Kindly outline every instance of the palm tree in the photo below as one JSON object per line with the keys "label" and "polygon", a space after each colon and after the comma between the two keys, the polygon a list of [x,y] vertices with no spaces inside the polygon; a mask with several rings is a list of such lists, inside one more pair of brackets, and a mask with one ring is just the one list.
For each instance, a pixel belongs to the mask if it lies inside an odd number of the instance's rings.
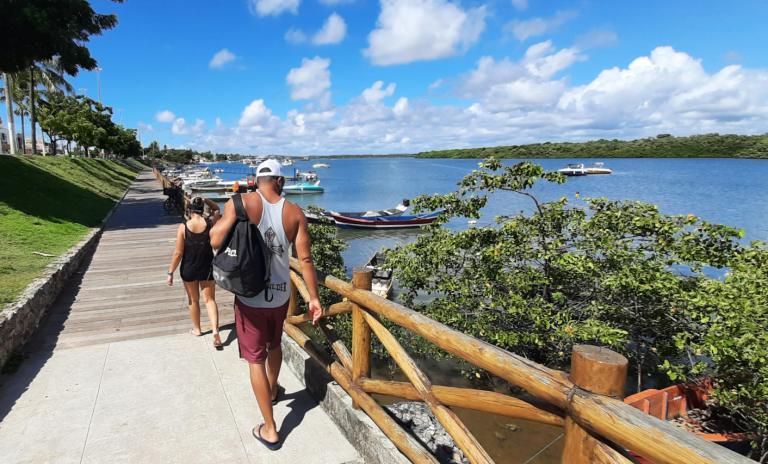
{"label": "palm tree", "polygon": [[[47,90],[60,90],[70,94],[74,94],[75,88],[64,78],[64,72],[57,58],[36,62],[27,70],[16,73],[11,80],[13,102],[24,108],[14,112],[22,117],[22,132],[24,132],[24,116],[29,114],[31,124],[32,152],[36,154],[36,119],[35,115],[37,104],[36,90],[41,86]],[[0,101],[5,99],[2,94]]]}

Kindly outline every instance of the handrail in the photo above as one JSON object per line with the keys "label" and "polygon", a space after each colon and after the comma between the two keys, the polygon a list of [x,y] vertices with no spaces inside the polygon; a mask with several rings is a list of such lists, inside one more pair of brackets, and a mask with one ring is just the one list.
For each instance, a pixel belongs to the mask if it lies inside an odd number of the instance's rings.
{"label": "handrail", "polygon": [[[374,330],[381,331],[383,326],[377,325],[371,314],[376,313],[428,340],[444,350],[476,365],[524,389],[534,396],[550,403],[565,413],[566,451],[562,463],[600,462],[632,462],[614,449],[618,447],[631,450],[656,464],[724,463],[729,464],[755,464],[751,460],[689,432],[633,408],[619,399],[585,389],[593,388],[594,378],[580,386],[566,373],[543,366],[450,328],[419,313],[334,277],[318,272],[318,283],[336,292],[364,310],[366,323],[374,322]],[[345,383],[354,389],[353,399],[369,393],[381,393],[412,399],[424,399],[422,387],[394,382],[375,381],[365,377],[353,379],[345,368]],[[493,412],[545,423],[560,422],[556,414],[529,408],[497,408]],[[457,404],[442,394],[447,387],[431,387],[429,400],[437,402],[436,406]],[[292,279],[301,289],[301,268],[297,259],[291,258]],[[622,387],[626,379],[626,359],[604,347],[601,352],[622,359],[624,364]],[[491,401],[478,396],[475,403],[467,402],[462,407],[484,410],[476,404]],[[292,324],[286,320],[285,328],[289,335],[295,334]],[[409,364],[399,351],[398,365]],[[588,359],[582,362],[599,367],[599,361]],[[481,458],[475,459],[464,450],[471,462],[484,462]],[[388,340],[390,355],[397,348]],[[366,271],[363,267],[354,269],[355,274]],[[298,298],[298,292],[293,290],[291,299]],[[389,435],[388,427],[376,422]],[[576,453],[574,446],[582,451]]]}

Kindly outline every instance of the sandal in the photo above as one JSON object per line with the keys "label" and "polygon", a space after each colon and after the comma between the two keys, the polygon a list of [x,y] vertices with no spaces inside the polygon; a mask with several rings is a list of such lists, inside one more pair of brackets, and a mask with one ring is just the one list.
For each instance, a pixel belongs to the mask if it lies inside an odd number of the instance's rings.
{"label": "sandal", "polygon": [[280,441],[273,443],[268,441],[261,437],[261,429],[266,424],[260,424],[258,428],[258,435],[255,429],[252,432],[254,437],[263,444],[270,450],[275,451],[280,449],[282,445]]}
{"label": "sandal", "polygon": [[202,332],[195,333],[196,329],[193,328],[189,330],[189,333],[193,335],[198,337],[202,335]]}
{"label": "sandal", "polygon": [[220,338],[220,334],[213,334],[214,340],[213,345],[215,349],[220,351],[224,348]]}

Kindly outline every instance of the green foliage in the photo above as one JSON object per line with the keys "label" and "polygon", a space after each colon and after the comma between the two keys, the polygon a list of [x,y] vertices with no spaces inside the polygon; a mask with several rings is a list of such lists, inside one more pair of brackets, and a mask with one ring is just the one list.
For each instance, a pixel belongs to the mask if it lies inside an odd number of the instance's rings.
{"label": "green foliage", "polygon": [[[744,417],[753,432],[768,433],[766,403],[768,379],[766,320],[768,313],[768,274],[764,265],[768,258],[768,250],[759,243],[744,247],[739,241],[745,231],[700,220],[692,215],[661,215],[656,206],[635,201],[614,201],[603,198],[578,200],[574,205],[565,198],[541,204],[528,191],[537,180],[560,183],[566,179],[527,161],[503,168],[499,160],[489,160],[463,179],[457,191],[443,196],[423,196],[411,201],[415,212],[444,209],[438,221],[413,243],[388,250],[388,265],[394,269],[405,305],[463,332],[546,365],[567,367],[574,344],[604,345],[627,356],[638,381],[632,387],[643,390],[648,375],[658,379],[666,373],[673,382],[710,373],[718,374],[717,398]],[[438,226],[453,217],[479,218],[490,193],[500,190],[529,196],[535,208],[534,214],[512,213],[497,217],[492,226],[454,232]],[[415,338],[410,345],[421,355],[434,357],[445,355],[431,345]],[[733,270],[724,281],[704,275],[705,268],[729,268]],[[432,296],[424,303],[423,294]]]}
{"label": "green foliage", "polygon": [[0,156],[0,170],[3,174],[3,180],[0,184],[0,307],[15,300],[23,289],[34,279],[40,276],[43,268],[56,258],[33,255],[33,250],[58,256],[75,244],[94,227],[98,226],[136,176],[134,171],[127,169],[123,163],[96,159],[30,156]]}
{"label": "green foliage", "polygon": [[[36,62],[59,57],[62,68],[67,74],[74,76],[78,74],[79,69],[94,70],[98,64],[85,45],[93,35],[101,35],[104,30],[112,29],[117,23],[117,15],[103,15],[95,12],[87,0],[0,0],[0,43],[4,44],[0,50],[0,71],[13,73],[27,69]],[[124,0],[111,0],[121,4]]]}
{"label": "green foliage", "polygon": [[768,134],[754,136],[710,133],[705,135],[693,135],[689,137],[675,137],[668,134],[659,134],[656,138],[652,137],[628,141],[610,140],[603,139],[581,143],[563,142],[476,148],[435,151],[418,153],[417,158],[476,158],[480,159],[491,158],[706,158],[719,157],[742,158],[768,158]]}

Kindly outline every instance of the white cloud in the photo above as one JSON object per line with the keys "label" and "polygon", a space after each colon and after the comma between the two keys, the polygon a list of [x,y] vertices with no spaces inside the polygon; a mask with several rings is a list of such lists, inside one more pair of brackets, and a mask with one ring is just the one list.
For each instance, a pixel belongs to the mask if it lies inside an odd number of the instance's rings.
{"label": "white cloud", "polygon": [[523,21],[518,20],[514,20],[504,26],[504,30],[513,33],[515,37],[521,41],[525,41],[527,38],[541,35],[556,28],[566,22],[577,17],[579,12],[571,10],[566,11],[558,11],[554,17],[550,18],[540,18],[538,17]]}
{"label": "white cloud", "polygon": [[386,89],[382,90],[383,85],[383,81],[377,81],[372,87],[364,90],[361,95],[368,103],[373,103],[378,101],[388,96],[393,95],[396,85],[395,83],[390,83]]}
{"label": "white cloud", "polygon": [[344,39],[347,30],[347,26],[342,17],[335,13],[332,13],[323,25],[321,29],[313,36],[312,43],[315,45],[338,44]]}
{"label": "white cloud", "polygon": [[618,37],[614,31],[595,29],[586,34],[576,36],[575,41],[575,46],[581,50],[612,46],[618,42]]}
{"label": "white cloud", "polygon": [[318,56],[312,59],[303,58],[301,67],[291,69],[286,78],[286,83],[292,86],[291,95],[291,100],[300,100],[321,98],[331,86],[329,66],[330,64],[330,59],[325,59]]}
{"label": "white cloud", "polygon": [[518,11],[522,11],[528,8],[528,4],[527,0],[512,0],[512,4]]}
{"label": "white cloud", "polygon": [[455,3],[444,0],[381,0],[381,11],[376,27],[368,36],[369,48],[363,50],[364,55],[370,57],[373,64],[378,65],[404,64],[420,60],[432,60],[464,53],[468,47],[477,41],[485,26],[486,6],[464,10]]}
{"label": "white cloud", "polygon": [[287,11],[293,14],[297,14],[301,0],[248,0],[250,13],[262,17],[271,15],[273,16],[277,16]]}
{"label": "white cloud", "polygon": [[154,119],[159,122],[165,123],[169,123],[174,121],[175,117],[174,113],[168,110],[162,110],[164,111],[159,111],[155,114]]}
{"label": "white cloud", "polygon": [[291,43],[297,44],[307,42],[307,38],[303,31],[298,29],[292,28],[286,32],[285,36],[285,40]]}
{"label": "white cloud", "polygon": [[320,3],[323,4],[331,6],[348,3],[351,3],[355,1],[353,0],[319,0]]}
{"label": "white cloud", "polygon": [[[727,133],[763,133],[768,122],[768,71],[730,65],[714,73],[705,72],[698,59],[668,47],[660,47],[622,67],[605,69],[584,85],[574,86],[561,73],[585,56],[575,48],[557,49],[548,41],[530,47],[519,61],[484,57],[467,73],[442,79],[442,83],[461,104],[436,105],[424,98],[408,99],[401,96],[393,106],[385,105],[380,96],[395,95],[395,86],[376,83],[342,106],[335,106],[328,100],[330,81],[321,87],[319,99],[289,111],[284,118],[276,116],[259,99],[247,105],[234,128],[217,121],[216,128],[208,130],[200,123],[191,128],[178,119],[174,133],[190,133],[186,146],[196,149],[247,152],[257,149],[267,153],[411,153],[436,149],[517,144],[547,141],[578,141],[608,138],[630,139],[665,133],[684,135],[714,132]],[[327,72],[326,60],[317,57],[322,71]],[[199,134],[192,134],[193,127],[199,127]]]}
{"label": "white cloud", "polygon": [[727,51],[723,56],[724,59],[728,61],[742,61],[743,57],[736,52],[734,51]]}
{"label": "white cloud", "polygon": [[268,122],[273,112],[265,106],[263,98],[254,101],[246,107],[242,113],[238,123],[239,126],[261,126]]}
{"label": "white cloud", "polygon": [[209,68],[221,68],[227,63],[235,60],[238,57],[225,48],[215,54],[209,63]]}
{"label": "white cloud", "polygon": [[198,136],[205,131],[204,120],[196,119],[196,122],[194,126],[187,126],[185,118],[177,118],[173,123],[171,130],[172,134],[179,135],[183,135]]}

